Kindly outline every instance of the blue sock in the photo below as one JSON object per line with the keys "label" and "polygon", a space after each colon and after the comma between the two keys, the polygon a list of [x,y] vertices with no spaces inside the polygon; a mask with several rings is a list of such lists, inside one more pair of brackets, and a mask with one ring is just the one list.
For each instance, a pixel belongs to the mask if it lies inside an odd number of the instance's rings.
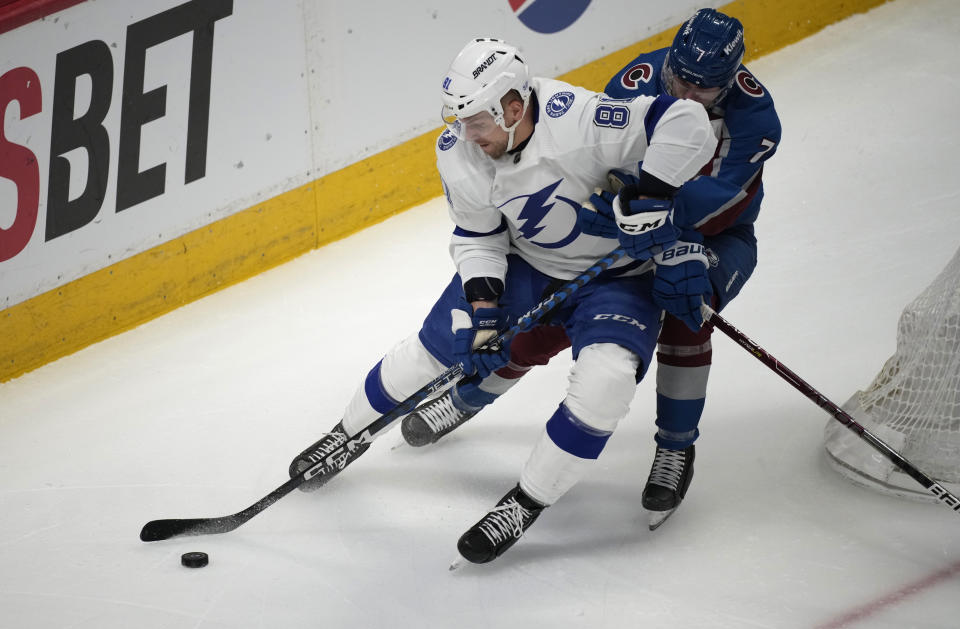
{"label": "blue sock", "polygon": [[705,404],[705,398],[686,400],[675,400],[657,393],[657,415],[656,424],[659,429],[654,441],[663,448],[680,450],[692,445],[699,436],[698,426]]}
{"label": "blue sock", "polygon": [[480,381],[471,378],[457,385],[453,390],[452,397],[455,406],[462,411],[476,411],[485,406],[494,402],[499,396],[495,394],[484,391],[479,388]]}

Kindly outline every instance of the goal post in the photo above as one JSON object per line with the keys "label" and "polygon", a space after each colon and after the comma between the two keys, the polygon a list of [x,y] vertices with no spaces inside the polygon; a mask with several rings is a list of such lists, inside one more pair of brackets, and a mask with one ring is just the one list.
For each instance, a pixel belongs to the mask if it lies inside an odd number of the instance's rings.
{"label": "goal post", "polygon": [[[923,292],[903,309],[897,328],[897,349],[867,388],[856,393],[841,407],[859,423],[885,441],[924,472],[952,491],[960,488],[960,248],[946,267]],[[841,424],[831,419],[825,428],[824,443],[829,464],[849,480],[887,494],[922,500],[936,500],[912,479]]]}

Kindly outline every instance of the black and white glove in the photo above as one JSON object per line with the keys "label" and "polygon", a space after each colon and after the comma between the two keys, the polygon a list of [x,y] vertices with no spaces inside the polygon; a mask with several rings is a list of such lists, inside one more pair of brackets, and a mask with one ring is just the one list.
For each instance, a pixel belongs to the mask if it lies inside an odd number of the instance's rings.
{"label": "black and white glove", "polygon": [[670,248],[676,242],[680,232],[673,224],[673,200],[666,198],[655,198],[642,196],[636,186],[625,186],[619,193],[613,203],[614,218],[619,229],[618,239],[622,247],[636,260],[645,261]]}

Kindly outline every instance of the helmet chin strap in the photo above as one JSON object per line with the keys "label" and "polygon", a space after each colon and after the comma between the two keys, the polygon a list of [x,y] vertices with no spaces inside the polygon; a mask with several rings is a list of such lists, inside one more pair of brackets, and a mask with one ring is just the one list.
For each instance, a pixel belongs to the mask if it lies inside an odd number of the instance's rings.
{"label": "helmet chin strap", "polygon": [[499,124],[500,128],[508,133],[508,141],[506,151],[508,152],[514,149],[515,133],[519,125],[524,118],[528,105],[528,101],[523,101],[523,109],[521,115],[517,121],[509,127],[504,126],[502,123]]}

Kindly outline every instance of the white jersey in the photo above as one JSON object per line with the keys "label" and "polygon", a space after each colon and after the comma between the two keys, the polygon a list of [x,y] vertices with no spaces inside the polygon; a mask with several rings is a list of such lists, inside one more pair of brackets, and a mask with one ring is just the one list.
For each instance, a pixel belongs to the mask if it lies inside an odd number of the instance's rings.
{"label": "white jersey", "polygon": [[[637,175],[638,168],[677,188],[690,178],[712,157],[717,143],[704,108],[694,101],[677,100],[667,96],[614,99],[559,81],[534,77],[532,84],[537,100],[534,132],[525,148],[493,160],[476,145],[444,132],[437,142],[437,164],[455,228],[450,251],[463,282],[475,277],[505,278],[507,253],[517,253],[540,272],[562,280],[572,279],[619,245],[616,240],[582,234],[577,225],[577,208],[598,188],[606,187],[606,173],[615,167]],[[627,257],[618,266],[633,264]]]}

